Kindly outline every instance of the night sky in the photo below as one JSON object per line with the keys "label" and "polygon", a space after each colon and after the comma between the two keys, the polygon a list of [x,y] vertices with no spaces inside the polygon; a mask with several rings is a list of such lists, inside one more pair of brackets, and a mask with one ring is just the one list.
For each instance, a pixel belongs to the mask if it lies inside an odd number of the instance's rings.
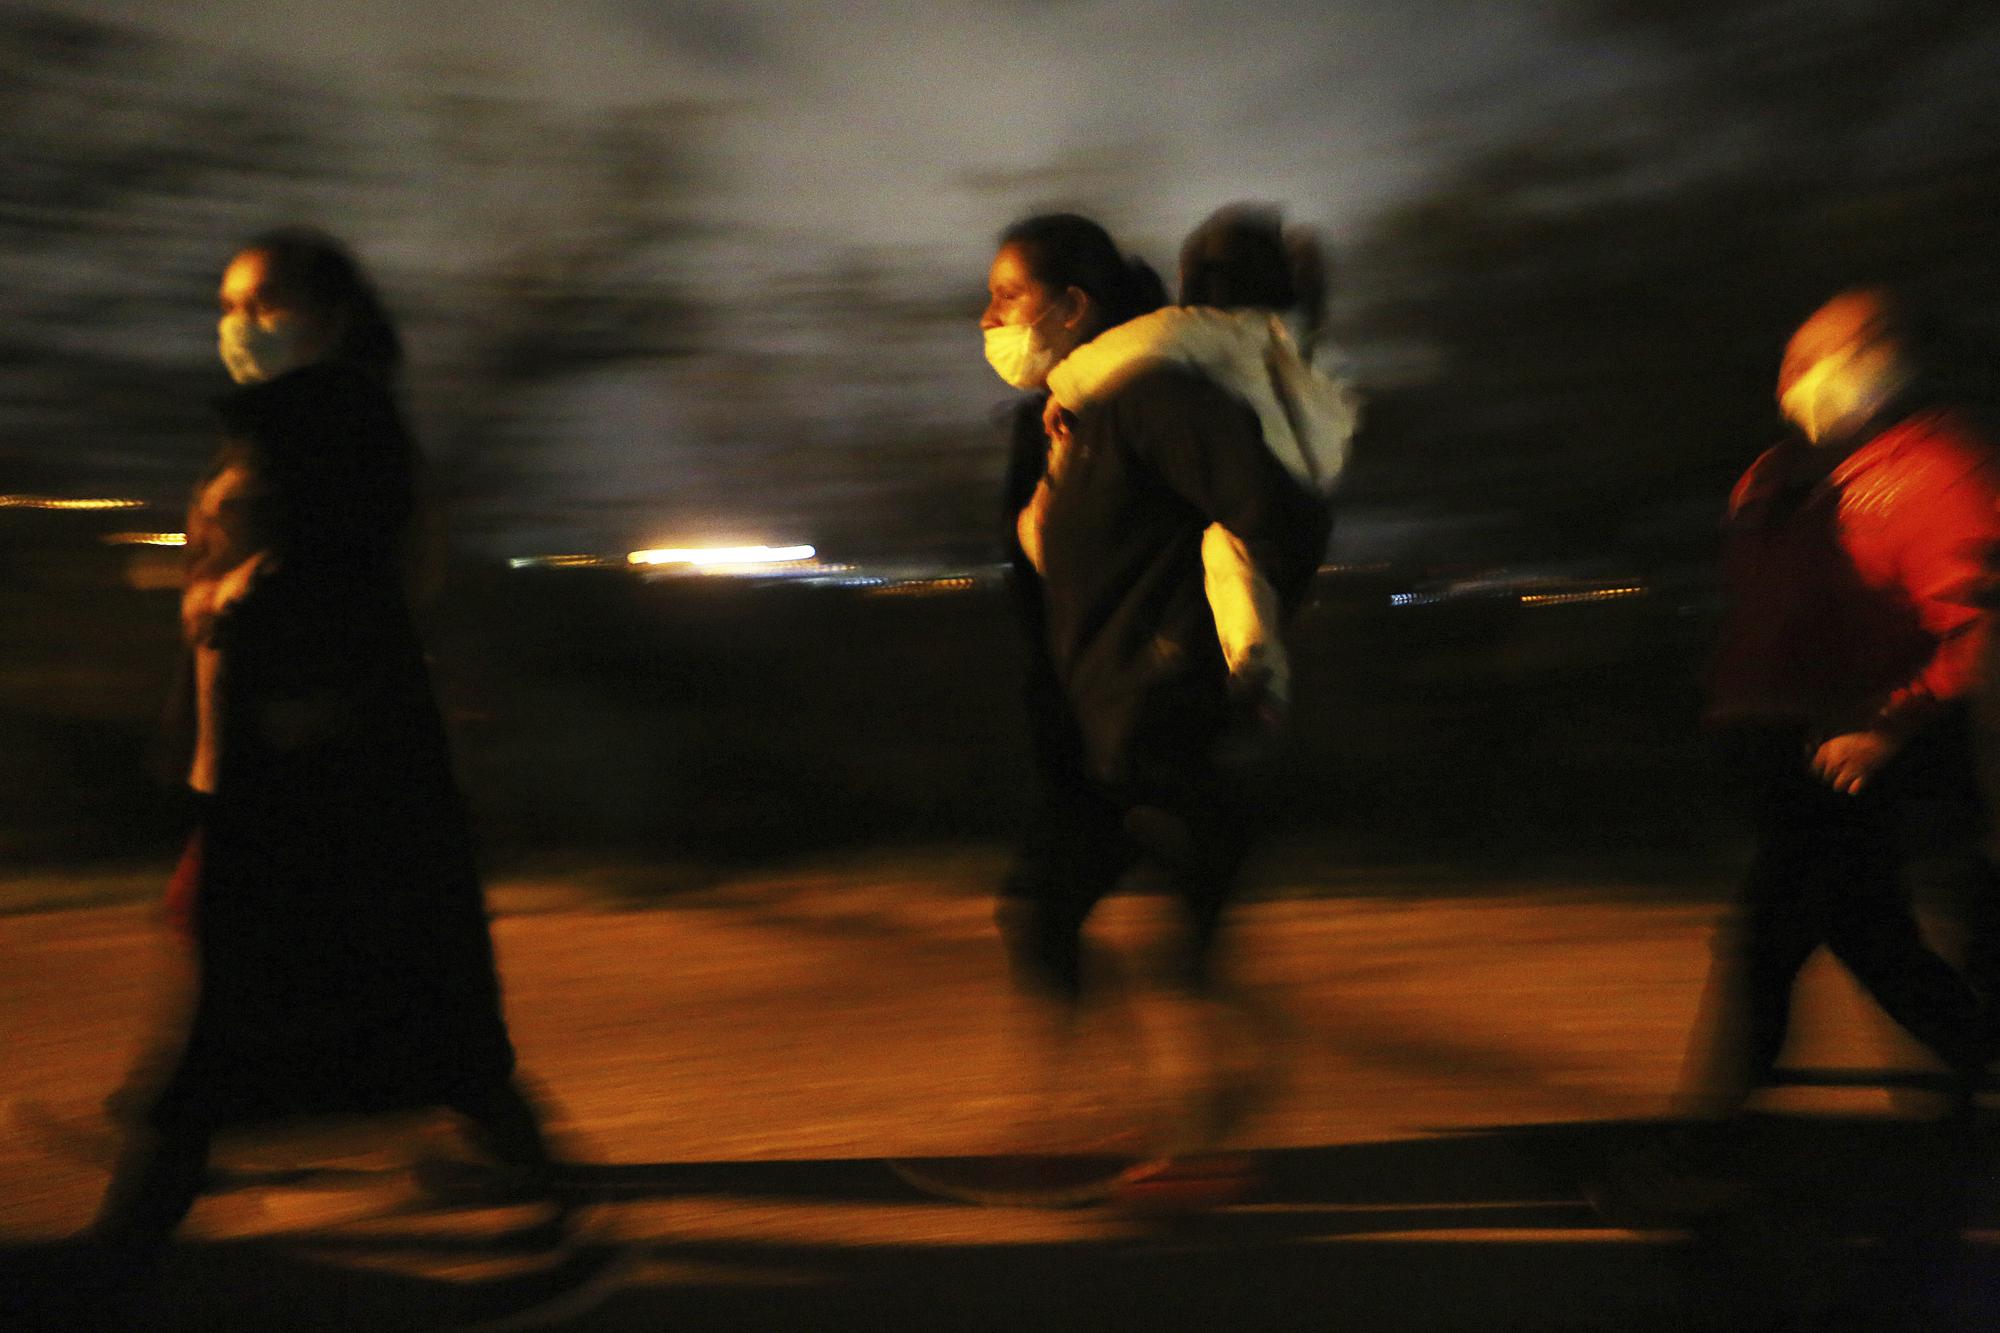
{"label": "night sky", "polygon": [[1066,189],[1063,172],[1128,174],[1138,229],[1166,245],[1218,203],[1243,196],[1287,200],[1300,215],[1342,229],[1410,186],[1438,156],[1587,87],[1634,77],[1623,52],[1580,48],[1535,18],[1537,7],[1462,0],[1231,0],[1113,0],[819,4],[811,0],[576,0],[562,4],[516,0],[206,0],[198,5],[72,0],[71,10],[169,33],[258,62],[320,68],[357,92],[422,79],[442,67],[475,70],[526,96],[588,108],[694,98],[726,105],[724,144],[733,179],[715,209],[800,243],[915,245],[974,255],[1023,202]]}
{"label": "night sky", "polygon": [[[1340,242],[1455,157],[1543,118],[1566,98],[1631,83],[1644,67],[1628,50],[1580,47],[1528,7],[1455,0],[1358,0],[1302,6],[1280,0],[854,4],[656,0],[211,0],[189,5],[70,0],[16,11],[68,14],[152,45],[125,87],[66,83],[70,103],[27,103],[41,164],[61,174],[68,153],[207,154],[214,164],[165,193],[145,183],[66,222],[53,217],[8,271],[10,320],[39,346],[114,355],[138,377],[123,401],[146,404],[145,365],[213,371],[208,286],[230,244],[273,221],[314,220],[346,236],[382,279],[411,346],[418,425],[435,457],[497,458],[494,437],[462,440],[467,401],[504,400],[514,436],[537,444],[487,524],[511,530],[503,546],[809,539],[823,512],[845,533],[895,529],[916,508],[987,485],[951,479],[998,465],[949,455],[994,448],[983,422],[1004,391],[982,364],[975,324],[993,235],[1033,207],[1082,206],[1169,274],[1179,237],[1216,206],[1245,197],[1276,201]],[[663,206],[698,235],[646,256],[600,249],[584,276],[601,284],[608,264],[665,277],[699,312],[698,350],[652,361],[628,351],[579,359],[573,372],[482,388],[480,333],[535,314],[494,295],[523,258],[557,264],[590,225],[572,205],[603,186],[575,146],[619,123],[679,125],[661,143],[693,145],[694,165]],[[104,483],[171,495],[199,459],[198,394],[175,388],[159,431],[75,417],[108,373],[62,359],[40,372],[39,402],[0,399],[15,452],[56,436]],[[439,110],[506,103],[469,142],[438,136]],[[256,146],[259,121],[308,137],[290,158]],[[181,120],[126,115],[118,98],[161,99]],[[922,472],[939,479],[920,495],[898,485]]]}
{"label": "night sky", "polygon": [[[10,130],[35,176],[0,192],[0,221],[28,242],[0,251],[0,316],[28,366],[0,386],[0,456],[159,498],[179,493],[209,445],[204,398],[219,387],[210,292],[232,246],[275,221],[313,220],[346,237],[381,280],[411,349],[410,403],[425,447],[501,551],[811,541],[840,549],[952,545],[984,530],[1000,463],[990,416],[1007,394],[981,360],[976,322],[994,235],[1038,207],[1081,207],[1170,276],[1179,238],[1219,204],[1274,200],[1334,245],[1336,329],[1376,402],[1415,384],[1435,400],[1394,418],[1369,458],[1410,458],[1406,500],[1461,460],[1471,504],[1498,482],[1531,509],[1639,401],[1657,440],[1617,439],[1632,478],[1673,472],[1688,439],[1716,437],[1712,463],[1774,428],[1766,382],[1785,319],[1859,271],[1926,268],[1934,286],[1973,290],[1991,214],[1981,195],[1999,27],[1946,4],[1618,0],[1492,4],[1477,0],[1008,0],[846,4],[712,0],[210,0],[186,6],[103,0],[27,6],[0,1],[0,13],[60,13],[109,27],[46,60],[13,23],[23,84]],[[1660,317],[1687,298],[1707,322]]]}

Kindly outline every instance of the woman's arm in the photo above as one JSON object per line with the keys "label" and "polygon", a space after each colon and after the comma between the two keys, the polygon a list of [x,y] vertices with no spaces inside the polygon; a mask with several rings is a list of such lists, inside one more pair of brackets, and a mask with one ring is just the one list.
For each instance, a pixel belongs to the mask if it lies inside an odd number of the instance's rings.
{"label": "woman's arm", "polygon": [[249,449],[228,443],[206,478],[196,487],[187,522],[188,572],[182,603],[183,641],[195,645],[207,641],[216,618],[245,592],[263,559],[263,544],[256,534],[253,516],[261,483]]}

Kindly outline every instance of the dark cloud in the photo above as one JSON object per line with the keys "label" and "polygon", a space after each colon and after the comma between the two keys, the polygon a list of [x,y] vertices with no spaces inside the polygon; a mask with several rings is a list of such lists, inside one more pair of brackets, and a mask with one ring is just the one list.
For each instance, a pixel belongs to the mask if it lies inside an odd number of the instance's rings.
{"label": "dark cloud", "polygon": [[778,60],[778,46],[767,23],[748,7],[719,0],[606,0],[606,8],[612,15],[623,18],[647,37],[686,56],[741,72],[767,68]]}
{"label": "dark cloud", "polygon": [[339,23],[327,23],[325,0],[208,0],[168,7],[146,0],[42,0],[47,5],[171,35],[240,62],[314,66],[386,106],[459,70],[511,95],[575,110],[699,100],[735,108],[709,144],[719,164],[710,210],[791,235],[954,248],[1028,207],[1057,198],[1086,202],[1172,239],[1223,199],[1279,197],[1331,223],[1353,222],[1394,196],[1456,141],[1520,119],[1520,107],[1575,81],[1587,61],[1553,58],[1540,6],[1498,6],[1467,0],[903,0],[585,0],[566,7],[525,0],[342,0]]}

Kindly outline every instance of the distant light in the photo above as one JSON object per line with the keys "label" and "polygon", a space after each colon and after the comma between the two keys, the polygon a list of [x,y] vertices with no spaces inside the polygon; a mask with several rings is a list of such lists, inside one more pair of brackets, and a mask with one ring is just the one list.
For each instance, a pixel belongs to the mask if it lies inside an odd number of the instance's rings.
{"label": "distant light", "polygon": [[892,583],[876,580],[868,584],[872,596],[930,596],[945,595],[972,590],[976,585],[973,577],[960,575],[906,580]]}
{"label": "distant light", "polygon": [[144,501],[125,499],[68,498],[26,495],[0,495],[0,508],[16,508],[42,510],[78,511],[112,510],[144,508]]}
{"label": "distant light", "polygon": [[1520,596],[1521,603],[1526,606],[1541,606],[1564,605],[1609,600],[1644,595],[1647,590],[1640,586],[1624,586],[1562,593],[1528,594]]}
{"label": "distant light", "polygon": [[671,548],[635,551],[628,554],[627,561],[635,565],[655,565],[684,564],[697,567],[759,565],[794,563],[812,560],[817,550],[809,545],[778,547],[758,546],[703,548]]}
{"label": "distant light", "polygon": [[518,569],[538,567],[565,568],[584,568],[603,567],[610,563],[603,557],[586,554],[552,554],[510,558],[507,563],[511,569]]}
{"label": "distant light", "polygon": [[101,540],[106,544],[119,545],[139,545],[169,547],[181,547],[187,544],[186,533],[174,532],[125,532],[105,535]]}

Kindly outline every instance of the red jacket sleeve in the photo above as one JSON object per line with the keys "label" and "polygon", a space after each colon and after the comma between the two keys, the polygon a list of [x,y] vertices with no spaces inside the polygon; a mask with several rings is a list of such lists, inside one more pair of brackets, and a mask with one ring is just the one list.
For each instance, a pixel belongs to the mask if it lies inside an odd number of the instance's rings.
{"label": "red jacket sleeve", "polygon": [[1893,688],[1879,710],[1878,720],[1893,726],[1915,721],[1939,704],[1964,699],[1974,687],[1992,614],[1979,605],[1979,593],[1990,577],[1991,559],[2000,548],[2000,465],[1978,445],[1950,451],[1954,467],[1943,470],[1936,483],[1916,489],[1897,517],[1897,578],[1923,629],[1936,643],[1935,650],[1910,679]]}

